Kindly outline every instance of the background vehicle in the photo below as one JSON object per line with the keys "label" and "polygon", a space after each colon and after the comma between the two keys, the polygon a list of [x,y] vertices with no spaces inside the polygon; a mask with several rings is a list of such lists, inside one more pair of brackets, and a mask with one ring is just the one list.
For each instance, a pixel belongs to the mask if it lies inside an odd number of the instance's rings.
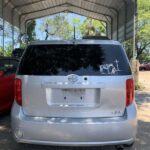
{"label": "background vehicle", "polygon": [[2,57],[0,59],[0,113],[1,113],[10,109],[12,105],[14,98],[14,83],[15,75],[18,63],[18,60],[14,58]]}
{"label": "background vehicle", "polygon": [[15,138],[18,142],[57,145],[93,145],[132,144],[135,139],[137,122],[136,115],[136,105],[134,101],[134,83],[128,59],[122,47],[119,42],[108,40],[76,40],[74,41],[39,41],[29,45],[24,54],[20,63],[16,77],[16,84],[15,102],[12,111],[12,130]]}
{"label": "background vehicle", "polygon": [[140,64],[139,70],[141,70],[150,71],[150,63],[145,63],[147,62]]}
{"label": "background vehicle", "polygon": [[12,52],[12,57],[14,57],[18,59],[21,58],[22,54],[23,54],[24,50],[23,48],[15,48]]}

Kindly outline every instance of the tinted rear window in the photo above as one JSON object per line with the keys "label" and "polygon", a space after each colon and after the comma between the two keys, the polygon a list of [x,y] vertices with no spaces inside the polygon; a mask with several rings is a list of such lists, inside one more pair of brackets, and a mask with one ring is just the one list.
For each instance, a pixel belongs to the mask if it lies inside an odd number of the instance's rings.
{"label": "tinted rear window", "polygon": [[65,76],[70,74],[85,75],[90,75],[88,76],[95,75],[127,75],[131,74],[131,72],[130,67],[128,63],[127,58],[121,46],[117,45],[32,45],[27,48],[27,49],[23,57],[19,67],[18,74],[23,75],[50,75]]}
{"label": "tinted rear window", "polygon": [[12,59],[8,59],[10,58],[6,59],[0,59],[0,70],[5,72],[6,75],[17,73],[16,72],[18,64],[18,60]]}

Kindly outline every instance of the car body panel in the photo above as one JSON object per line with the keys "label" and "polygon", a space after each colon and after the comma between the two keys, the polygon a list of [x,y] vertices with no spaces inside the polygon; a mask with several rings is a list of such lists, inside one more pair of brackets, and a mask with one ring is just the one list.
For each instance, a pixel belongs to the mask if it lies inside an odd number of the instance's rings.
{"label": "car body panel", "polygon": [[14,100],[14,84],[15,74],[13,74],[9,76],[0,77],[0,92],[1,90],[0,95],[0,112],[2,112],[11,108],[12,104]]}
{"label": "car body panel", "polygon": [[[130,144],[134,142],[137,130],[137,114],[136,107],[135,103],[134,103],[127,107],[124,115],[120,117],[103,118],[99,117],[95,118],[77,118],[59,117],[61,118],[55,117],[34,117],[26,116],[23,112],[21,107],[14,102],[14,106],[12,110],[12,128],[14,137],[17,142],[24,143],[36,144],[53,145],[79,146],[105,145],[126,144]],[[16,137],[15,132],[19,130],[23,134],[20,138]]]}
{"label": "car body panel", "polygon": [[142,63],[144,64],[140,64],[139,70],[141,70],[150,71],[150,63]]}
{"label": "car body panel", "polygon": [[70,83],[67,76],[44,76],[44,78],[41,76],[31,76],[25,75],[27,76],[18,76],[16,77],[22,80],[22,99],[23,111],[26,115],[30,116],[49,117],[83,117],[81,118],[88,117],[110,117],[121,116],[124,114],[125,108],[126,90],[125,92],[126,86],[126,80],[132,78],[132,76],[121,76],[117,77],[117,82],[116,80],[116,76],[99,76],[101,77],[95,76],[86,76],[87,80],[83,80],[86,77],[78,76],[78,82],[74,83]]}
{"label": "car body panel", "polygon": [[[4,75],[2,76],[0,76],[0,111],[1,113],[6,111],[10,109],[13,103],[14,99],[14,83],[15,77],[16,63],[19,61],[14,58],[0,58],[0,70],[4,70],[2,69],[6,70],[4,71]],[[14,70],[9,71],[4,68],[3,68],[2,64],[9,65],[13,65],[11,64],[15,63],[15,68],[12,69]]]}
{"label": "car body panel", "polygon": [[[108,40],[73,40],[71,41],[40,41],[34,42],[29,45],[31,49],[28,51],[28,47],[24,53],[22,59],[24,63],[26,58],[26,52],[28,58],[34,58],[36,55],[35,63],[32,63],[33,68],[28,67],[29,59],[24,69],[20,69],[24,65],[20,63],[21,67],[19,67],[17,76],[15,77],[21,81],[22,89],[22,104],[21,106],[15,102],[14,103],[11,115],[12,122],[11,123],[13,135],[16,141],[22,143],[41,144],[54,145],[81,146],[127,144],[132,144],[135,140],[137,128],[137,114],[136,105],[134,99],[130,105],[126,106],[127,90],[127,80],[131,79],[133,82],[133,78],[128,60],[124,50],[119,42]],[[110,46],[110,50],[118,50],[112,46],[119,46],[123,55],[123,59],[111,59],[113,54],[115,58],[120,58],[118,53],[116,54],[107,53],[111,58],[105,64],[101,63],[98,63],[98,74],[94,75],[90,72],[87,76],[85,73],[93,64],[89,63],[88,69],[82,65],[82,61],[79,64],[79,68],[84,68],[81,74],[73,73],[74,69],[70,71],[65,59],[60,65],[59,63],[50,63],[59,57],[60,52],[56,54],[54,48],[59,45],[59,49],[64,50],[67,48],[62,49],[63,46],[73,45],[77,50],[77,46],[86,45],[82,50],[86,47],[89,53],[90,52],[95,50],[95,45],[97,45],[96,50],[103,46],[97,44],[105,44],[105,46]],[[118,60],[122,63],[121,69],[116,69],[117,74],[113,73],[105,75],[105,73],[100,74],[101,70],[106,68],[108,66],[112,66],[114,62],[118,62]],[[46,45],[53,45],[52,51],[50,51],[55,57],[51,59],[49,53],[50,48],[47,48]],[[43,70],[42,70],[47,65],[49,73],[47,76]],[[42,64],[44,61],[41,74],[38,64]],[[38,47],[39,45],[41,49],[42,57],[37,57],[40,55]],[[49,69],[51,66],[57,70],[55,73]],[[83,60],[91,60],[88,53],[88,55],[82,55],[88,58]],[[67,55],[67,59],[72,61],[73,59]],[[63,68],[61,64],[65,64],[68,68]],[[58,74],[59,70],[63,70],[63,74]],[[88,48],[91,44],[94,48]],[[67,74],[64,74],[65,70],[68,70]],[[42,45],[46,47],[43,51]],[[42,63],[39,63],[38,60],[42,60]],[[47,58],[46,65],[45,66],[45,59]],[[75,60],[73,64],[78,64]],[[98,60],[103,57],[97,57]],[[132,83],[132,92],[134,89]],[[32,49],[35,45],[36,49]],[[124,68],[124,64],[126,64],[126,68]],[[93,53],[98,55],[100,53]],[[102,51],[105,48],[101,48]],[[31,53],[35,51],[37,53]],[[107,69],[108,73],[109,73],[109,69]],[[95,58],[95,54],[93,58]]]}

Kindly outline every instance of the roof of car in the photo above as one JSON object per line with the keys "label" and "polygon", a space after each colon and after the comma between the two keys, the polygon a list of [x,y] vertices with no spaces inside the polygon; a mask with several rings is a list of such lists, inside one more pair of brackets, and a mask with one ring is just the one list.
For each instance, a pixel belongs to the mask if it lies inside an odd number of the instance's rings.
{"label": "roof of car", "polygon": [[120,42],[112,40],[99,40],[95,39],[97,40],[89,39],[85,39],[81,40],[44,40],[34,41],[29,44],[32,45],[40,45],[55,44],[104,44],[117,45],[121,45]]}

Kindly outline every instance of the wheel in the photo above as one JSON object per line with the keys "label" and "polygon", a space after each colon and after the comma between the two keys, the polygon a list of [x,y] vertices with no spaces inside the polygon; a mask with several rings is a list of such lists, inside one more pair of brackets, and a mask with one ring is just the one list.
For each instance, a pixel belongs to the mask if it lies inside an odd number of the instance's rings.
{"label": "wheel", "polygon": [[124,145],[125,149],[128,150],[135,150],[134,145],[134,143],[132,143],[128,145]]}
{"label": "wheel", "polygon": [[116,150],[124,150],[126,148],[122,145],[118,145],[114,148],[116,148]]}
{"label": "wheel", "polygon": [[142,68],[141,71],[146,71],[146,69],[144,68]]}
{"label": "wheel", "polygon": [[118,145],[116,146],[116,150],[134,150],[134,143],[132,143],[128,145]]}

